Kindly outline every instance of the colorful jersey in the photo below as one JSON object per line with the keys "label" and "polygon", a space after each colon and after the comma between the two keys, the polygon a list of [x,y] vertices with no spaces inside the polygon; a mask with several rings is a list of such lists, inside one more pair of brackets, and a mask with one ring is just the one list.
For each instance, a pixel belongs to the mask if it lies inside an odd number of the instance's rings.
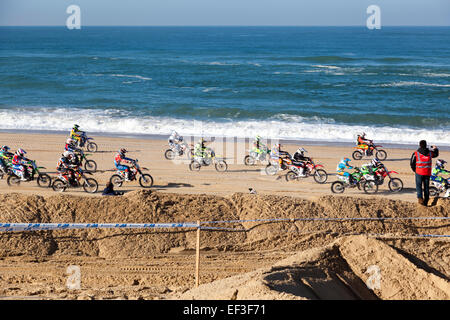
{"label": "colorful jersey", "polygon": [[27,158],[21,157],[17,155],[14,155],[13,159],[12,160],[12,164],[15,165],[21,165],[26,164],[27,161],[29,161]]}
{"label": "colorful jersey", "polygon": [[126,157],[122,157],[119,153],[117,154],[116,155],[114,159],[114,163],[116,166],[120,166],[122,161],[127,161],[132,162],[135,160]]}
{"label": "colorful jersey", "polygon": [[439,168],[435,167],[432,171],[432,176],[439,176],[439,174],[442,174],[446,175],[450,174],[450,171],[448,171],[442,168]]}

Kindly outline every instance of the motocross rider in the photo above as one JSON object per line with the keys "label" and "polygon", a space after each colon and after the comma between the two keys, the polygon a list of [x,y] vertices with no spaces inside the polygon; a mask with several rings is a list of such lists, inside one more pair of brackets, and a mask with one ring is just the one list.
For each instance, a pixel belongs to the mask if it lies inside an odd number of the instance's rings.
{"label": "motocross rider", "polygon": [[259,154],[260,154],[264,151],[260,149],[267,149],[266,145],[264,145],[261,141],[261,137],[258,135],[257,134],[253,143],[254,150]]}
{"label": "motocross rider", "polygon": [[308,162],[312,160],[310,158],[305,156],[304,153],[307,152],[304,148],[300,148],[294,153],[293,158],[296,162],[296,163],[301,164],[301,168],[300,166],[299,171],[300,176],[304,176],[305,164],[305,162]]}
{"label": "motocross rider", "polygon": [[168,141],[170,148],[179,153],[180,146],[178,145],[183,141],[183,137],[178,134],[175,130],[173,130],[168,140]]}
{"label": "motocross rider", "polygon": [[79,166],[75,164],[74,163],[74,157],[76,160],[76,156],[73,153],[69,151],[65,151],[62,155],[62,157],[58,160],[56,169],[58,173],[64,176],[64,175],[68,175],[69,179],[69,184],[72,185],[75,183],[75,177],[74,170]]}
{"label": "motocross rider", "polygon": [[352,184],[354,183],[354,179],[352,175],[348,172],[345,171],[345,169],[355,169],[349,163],[351,160],[348,158],[344,158],[338,163],[337,168],[337,174],[345,177],[348,179],[350,184]]}
{"label": "motocross rider", "polygon": [[114,163],[116,167],[119,171],[124,171],[125,173],[125,181],[130,181],[130,167],[124,164],[124,163],[128,164],[132,164],[136,161],[135,160],[130,158],[125,157],[125,154],[129,151],[125,150],[127,149],[121,148],[114,158]]}
{"label": "motocross rider", "polygon": [[13,159],[11,158],[15,155],[13,153],[9,152],[10,148],[7,146],[5,145],[1,147],[0,152],[0,171],[4,173],[7,173],[7,167],[8,163]]}
{"label": "motocross rider", "polygon": [[22,149],[19,148],[16,152],[12,159],[12,166],[15,172],[19,177],[22,181],[27,181],[28,171],[26,167],[25,167],[28,163],[30,160],[24,157],[25,153],[26,155],[26,151]]}
{"label": "motocross rider", "polygon": [[81,147],[83,147],[84,143],[83,139],[81,138],[87,134],[83,131],[79,130],[79,125],[75,124],[72,129],[70,134],[70,138],[74,139],[77,143],[78,142]]}
{"label": "motocross rider", "polygon": [[383,166],[383,164],[376,158],[374,158],[368,163],[361,166],[362,171],[366,172],[369,174],[373,175],[377,169]]}
{"label": "motocross rider", "polygon": [[433,168],[432,173],[431,180],[438,183],[443,184],[447,190],[445,197],[450,197],[450,185],[448,182],[448,180],[438,175],[440,174],[449,175],[450,171],[445,170],[444,166],[445,166],[446,161],[442,159],[438,159],[436,162],[435,168]]}
{"label": "motocross rider", "polygon": [[361,147],[364,147],[365,151],[365,156],[368,156],[370,149],[373,145],[373,141],[368,139],[366,139],[366,133],[364,132],[360,133],[362,134],[357,135],[357,145]]}
{"label": "motocross rider", "polygon": [[207,149],[205,144],[206,142],[202,137],[195,146],[194,149],[194,153],[195,157],[202,158],[206,157],[207,156],[206,149]]}

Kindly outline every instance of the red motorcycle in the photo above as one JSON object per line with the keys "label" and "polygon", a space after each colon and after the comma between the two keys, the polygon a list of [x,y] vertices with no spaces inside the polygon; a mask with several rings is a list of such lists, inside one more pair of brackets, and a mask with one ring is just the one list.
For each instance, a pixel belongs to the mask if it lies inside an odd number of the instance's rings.
{"label": "red motorcycle", "polygon": [[360,160],[365,156],[371,156],[375,155],[375,157],[381,161],[385,160],[387,157],[387,153],[384,149],[378,149],[383,146],[379,145],[374,145],[371,140],[369,145],[360,144],[354,148],[358,149],[353,152],[352,156],[354,160]]}
{"label": "red motorcycle", "polygon": [[398,172],[394,171],[388,171],[386,167],[384,165],[380,165],[375,172],[375,183],[378,185],[382,185],[388,176],[389,180],[388,186],[391,192],[398,192],[402,191],[403,187],[403,183],[401,179],[397,178],[394,178],[390,175],[394,174],[398,174]]}
{"label": "red motorcycle", "polygon": [[[289,170],[285,177],[287,181],[297,180],[301,178],[306,178],[313,175],[314,180],[320,184],[324,184],[327,180],[327,176],[328,178],[327,172],[323,169],[323,165],[313,163],[312,157],[308,159],[310,160],[306,161],[292,162],[289,166]],[[304,173],[300,174],[300,168],[304,168],[303,172]]]}

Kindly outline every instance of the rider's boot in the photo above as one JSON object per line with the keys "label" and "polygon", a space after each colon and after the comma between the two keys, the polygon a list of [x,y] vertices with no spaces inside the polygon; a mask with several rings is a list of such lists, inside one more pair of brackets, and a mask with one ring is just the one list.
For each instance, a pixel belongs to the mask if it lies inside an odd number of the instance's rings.
{"label": "rider's boot", "polygon": [[129,171],[126,171],[125,174],[125,181],[130,181],[130,175]]}
{"label": "rider's boot", "polygon": [[304,171],[306,170],[302,167],[300,168],[299,169],[299,176],[301,177],[305,177]]}
{"label": "rider's boot", "polygon": [[21,181],[27,181],[26,176],[25,178],[25,173],[21,171],[21,172],[18,173],[20,180]]}
{"label": "rider's boot", "polygon": [[450,188],[447,188],[447,190],[444,196],[444,198],[450,198]]}

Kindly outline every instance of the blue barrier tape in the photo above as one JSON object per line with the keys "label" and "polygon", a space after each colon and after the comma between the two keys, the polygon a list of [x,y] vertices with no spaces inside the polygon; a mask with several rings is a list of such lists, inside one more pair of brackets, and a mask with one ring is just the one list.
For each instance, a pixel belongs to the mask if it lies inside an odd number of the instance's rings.
{"label": "blue barrier tape", "polygon": [[144,228],[197,228],[200,226],[196,223],[90,223],[86,224],[78,223],[0,223],[0,232],[25,231],[57,230],[74,229],[98,229],[102,228],[107,229]]}
{"label": "blue barrier tape", "polygon": [[429,220],[449,220],[450,217],[371,217],[341,218],[325,218],[309,217],[304,218],[289,218],[267,219],[262,219],[240,220],[231,220],[213,221],[209,221],[201,222],[201,224],[231,223],[256,222],[272,222],[293,221],[351,221],[360,220],[358,221],[369,220]]}

